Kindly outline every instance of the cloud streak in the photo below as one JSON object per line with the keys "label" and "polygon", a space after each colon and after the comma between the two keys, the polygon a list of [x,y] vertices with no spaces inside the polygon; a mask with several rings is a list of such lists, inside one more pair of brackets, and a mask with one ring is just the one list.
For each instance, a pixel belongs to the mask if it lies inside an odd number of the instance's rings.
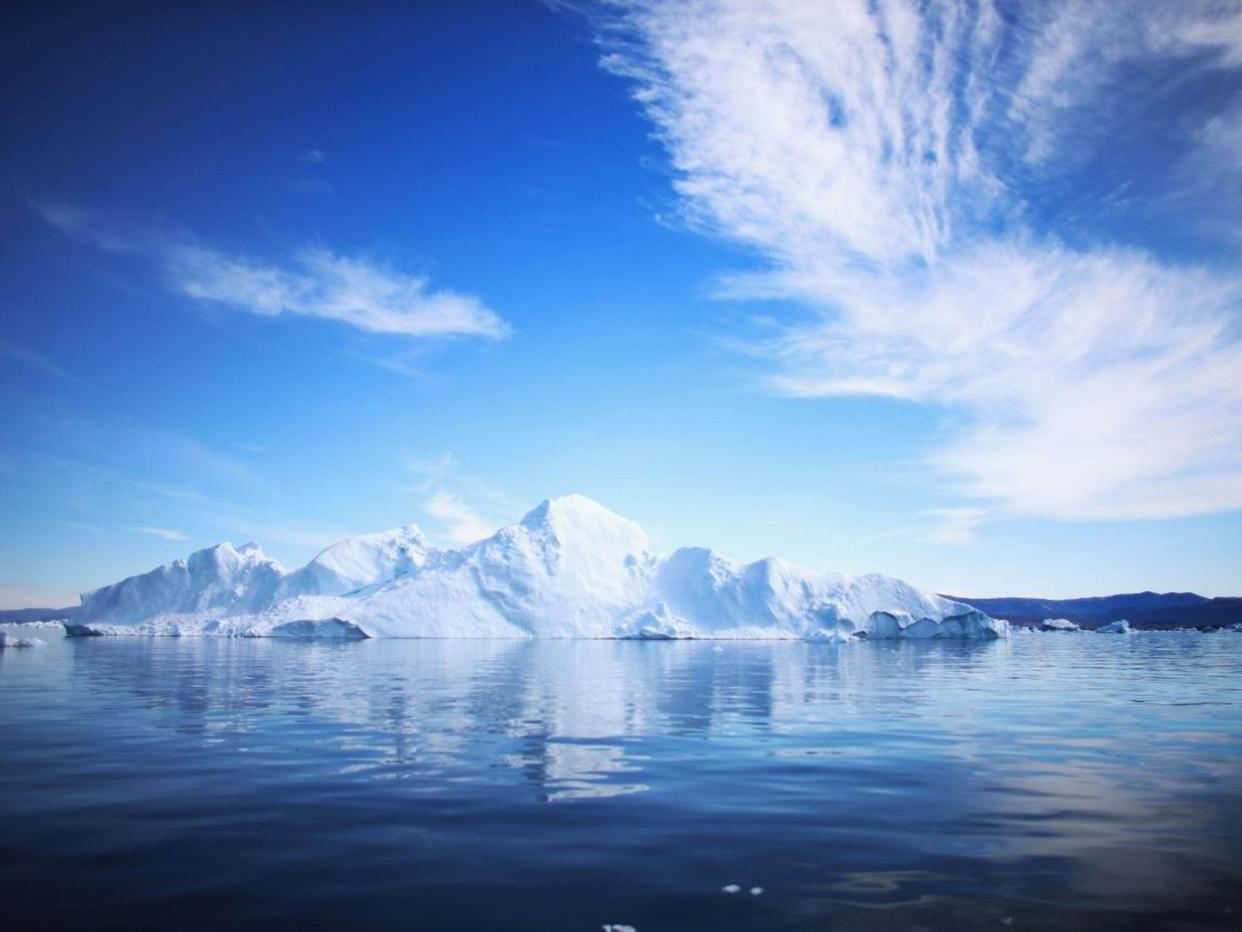
{"label": "cloud streak", "polygon": [[110,252],[138,255],[154,264],[170,290],[195,300],[261,316],[296,315],[334,320],[366,332],[425,338],[471,337],[499,340],[508,335],[509,326],[477,296],[445,289],[432,289],[427,277],[406,273],[367,257],[342,255],[321,246],[304,247],[281,264],[229,253],[182,235],[159,235],[113,223],[98,214],[73,205],[45,201],[34,206],[51,226]]}
{"label": "cloud streak", "polygon": [[444,536],[453,543],[469,544],[490,536],[503,524],[495,515],[514,512],[514,505],[503,493],[465,473],[452,453],[447,451],[433,455],[413,455],[407,458],[406,470],[415,480],[402,490],[421,499],[423,511],[440,525]]}
{"label": "cloud streak", "polygon": [[473,543],[489,536],[496,531],[497,525],[489,521],[471,507],[457,494],[445,491],[437,491],[424,503],[423,508],[425,512],[445,525],[445,533],[449,540],[461,544]]}
{"label": "cloud streak", "polygon": [[[671,156],[684,217],[696,228],[755,248],[766,267],[725,279],[725,297],[791,299],[799,308],[746,342],[746,349],[767,364],[766,387],[793,397],[879,396],[935,405],[948,416],[943,442],[926,459],[969,506],[942,513],[944,542],[962,540],[986,514],[1013,513],[1072,519],[1156,518],[1242,508],[1242,347],[1238,323],[1242,281],[1231,271],[1192,266],[1094,235],[1086,245],[1039,221],[1039,192],[1088,155],[1075,142],[1090,123],[1098,140],[1117,96],[1120,68],[1158,67],[1187,81],[1225,73],[1242,63],[1242,18],[1219,5],[1064,2],[1003,11],[989,2],[748,2],[623,3],[599,21],[604,67],[626,78]],[[1201,145],[1191,153],[1200,172],[1232,172],[1232,160],[1209,149],[1239,132],[1242,112],[1230,99],[1202,117]]]}
{"label": "cloud streak", "polygon": [[158,537],[172,541],[184,541],[188,539],[186,534],[177,530],[155,527],[140,526],[130,528],[132,531]]}
{"label": "cloud streak", "polygon": [[0,357],[4,358],[30,369],[63,381],[76,382],[76,378],[54,362],[42,354],[25,346],[0,340]]}

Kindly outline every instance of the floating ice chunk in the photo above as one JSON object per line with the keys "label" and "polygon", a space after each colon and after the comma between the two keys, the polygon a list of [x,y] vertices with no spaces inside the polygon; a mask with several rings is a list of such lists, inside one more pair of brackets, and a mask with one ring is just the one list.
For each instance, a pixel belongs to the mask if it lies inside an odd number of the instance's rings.
{"label": "floating ice chunk", "polygon": [[817,629],[809,633],[805,636],[805,640],[812,642],[825,643],[848,643],[851,639],[849,635],[839,630],[833,630]]}
{"label": "floating ice chunk", "polygon": [[721,888],[723,893],[730,894],[737,894],[742,890],[739,884],[728,884]]}
{"label": "floating ice chunk", "polygon": [[602,926],[603,932],[636,932],[636,928],[633,926],[625,924],[606,924]]}
{"label": "floating ice chunk", "polygon": [[1008,636],[1008,622],[993,619],[981,612],[963,607],[962,611],[945,615],[939,618],[927,617],[916,618],[905,612],[884,610],[872,612],[865,627],[857,635],[871,639],[992,639]]}
{"label": "floating ice chunk", "polygon": [[616,636],[622,639],[645,640],[663,640],[692,639],[695,635],[694,629],[671,612],[665,602],[660,601],[651,608],[637,612],[633,617],[623,622],[616,630]]}
{"label": "floating ice chunk", "polygon": [[754,887],[750,888],[749,893],[753,896],[758,896],[762,895],[764,891],[763,887],[759,886]]}
{"label": "floating ice chunk", "polygon": [[1129,621],[1124,619],[1119,619],[1096,629],[1096,633],[1115,634],[1129,634],[1133,633]]}
{"label": "floating ice chunk", "polygon": [[0,629],[0,649],[21,648],[28,648],[45,646],[45,642],[38,638],[21,637],[13,635],[6,631]]}
{"label": "floating ice chunk", "polygon": [[1050,619],[1044,619],[1039,625],[1038,630],[1046,632],[1069,632],[1081,630],[1079,625],[1068,619],[1060,618],[1054,618]]}

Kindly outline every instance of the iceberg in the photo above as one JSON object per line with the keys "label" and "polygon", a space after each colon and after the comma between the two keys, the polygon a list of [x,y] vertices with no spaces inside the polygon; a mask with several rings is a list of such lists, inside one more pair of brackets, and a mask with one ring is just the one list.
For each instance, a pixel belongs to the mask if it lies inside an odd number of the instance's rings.
{"label": "iceberg", "polygon": [[1038,630],[1046,632],[1060,632],[1081,631],[1080,626],[1071,620],[1063,618],[1053,618],[1049,619],[1045,619],[1038,625]]}
{"label": "iceberg", "polygon": [[961,603],[921,591],[897,579],[875,574],[853,578],[807,570],[774,558],[739,564],[705,548],[682,548],[664,557],[654,553],[642,527],[582,495],[546,500],[517,523],[460,549],[435,549],[414,526],[347,539],[327,549],[303,567],[288,572],[253,543],[237,548],[224,543],[83,595],[81,608],[66,626],[73,635],[133,634],[358,639],[393,637],[450,638],[796,639],[837,642],[853,639],[997,638],[1008,636],[1008,624]]}
{"label": "iceberg", "polygon": [[1133,631],[1128,620],[1120,619],[1102,626],[1096,629],[1096,633],[1115,634],[1131,634]]}

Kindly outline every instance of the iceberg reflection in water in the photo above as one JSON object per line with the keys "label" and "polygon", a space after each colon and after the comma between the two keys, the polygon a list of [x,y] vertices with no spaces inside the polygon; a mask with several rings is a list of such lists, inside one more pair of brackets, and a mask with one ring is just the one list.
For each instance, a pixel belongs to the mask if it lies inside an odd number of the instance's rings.
{"label": "iceberg reflection in water", "polygon": [[20,927],[92,923],[127,927],[300,925],[437,929],[597,929],[618,919],[639,929],[813,929],[882,923],[942,928],[1120,926],[1185,921],[1197,928],[1234,927],[1242,872],[1242,782],[1242,636],[1171,633],[1119,638],[1018,637],[1007,641],[851,644],[456,640],[317,642],[183,638],[68,639],[35,651],[0,654],[0,863],[8,911]]}

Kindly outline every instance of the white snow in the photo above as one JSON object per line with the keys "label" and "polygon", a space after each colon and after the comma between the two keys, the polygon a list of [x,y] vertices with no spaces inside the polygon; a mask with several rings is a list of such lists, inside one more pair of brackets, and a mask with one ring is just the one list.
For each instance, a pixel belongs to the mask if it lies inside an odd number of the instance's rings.
{"label": "white snow", "polygon": [[664,558],[653,554],[643,528],[581,495],[572,495],[543,502],[519,523],[458,550],[431,548],[415,526],[352,538],[330,547],[303,568],[287,573],[252,544],[236,549],[225,543],[85,595],[72,633],[366,638],[370,637],[677,638],[848,640],[852,638],[990,638],[1007,636],[1008,624],[881,574],[852,578],[806,570],[774,558],[741,565],[704,548],[683,548]]}
{"label": "white snow", "polygon": [[414,573],[426,562],[429,546],[417,526],[411,525],[393,530],[349,538],[326,549],[305,566],[281,579],[277,592],[277,599],[301,595],[340,595]]}
{"label": "white snow", "polygon": [[1080,631],[1079,625],[1068,619],[1060,618],[1044,619],[1039,626],[1039,631],[1059,632]]}
{"label": "white snow", "polygon": [[1115,634],[1129,634],[1133,633],[1129,621],[1124,619],[1120,619],[1107,624],[1096,629],[1096,633]]}

